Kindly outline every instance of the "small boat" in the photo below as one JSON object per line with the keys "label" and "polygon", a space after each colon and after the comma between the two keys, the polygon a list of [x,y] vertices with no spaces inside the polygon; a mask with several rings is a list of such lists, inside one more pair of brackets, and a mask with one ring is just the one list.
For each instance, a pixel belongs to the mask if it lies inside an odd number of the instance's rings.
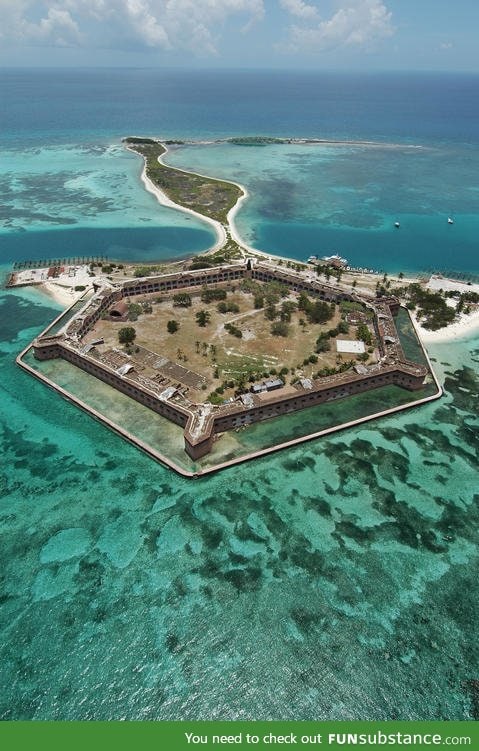
{"label": "small boat", "polygon": [[400,225],[399,221],[396,221],[394,225],[396,227],[394,228],[399,228],[400,226]]}
{"label": "small boat", "polygon": [[324,261],[329,264],[333,266],[340,267],[346,267],[348,264],[348,260],[340,256],[336,252],[336,254],[321,257],[321,261]]}
{"label": "small boat", "polygon": [[454,221],[453,218],[449,217],[448,216],[447,222],[452,225],[453,223],[454,225]]}

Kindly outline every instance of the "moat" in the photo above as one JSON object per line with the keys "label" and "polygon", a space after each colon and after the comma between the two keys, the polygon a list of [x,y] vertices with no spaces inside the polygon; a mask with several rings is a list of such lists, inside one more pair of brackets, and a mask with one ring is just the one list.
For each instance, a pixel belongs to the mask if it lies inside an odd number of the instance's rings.
{"label": "moat", "polygon": [[18,363],[160,461],[191,477],[246,459],[439,397],[441,392],[407,312],[395,297],[376,297],[321,281],[312,273],[291,269],[265,260],[249,259],[238,263],[103,283],[88,302],[39,336],[29,349],[18,358]]}

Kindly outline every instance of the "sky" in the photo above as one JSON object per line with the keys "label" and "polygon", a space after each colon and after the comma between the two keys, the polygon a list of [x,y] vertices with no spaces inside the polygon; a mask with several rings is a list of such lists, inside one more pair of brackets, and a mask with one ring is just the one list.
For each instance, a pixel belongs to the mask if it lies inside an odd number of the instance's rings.
{"label": "sky", "polygon": [[310,0],[0,0],[0,66],[68,66],[242,68],[302,68],[320,70],[396,70],[479,71],[479,0]]}

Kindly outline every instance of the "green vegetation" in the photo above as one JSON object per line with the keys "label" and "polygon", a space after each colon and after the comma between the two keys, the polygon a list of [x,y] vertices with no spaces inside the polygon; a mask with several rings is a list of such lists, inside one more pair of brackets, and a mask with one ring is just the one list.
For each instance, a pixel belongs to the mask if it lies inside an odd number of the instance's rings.
{"label": "green vegetation", "polygon": [[330,351],[331,345],[329,340],[329,336],[327,332],[323,332],[318,338],[316,344],[316,353],[322,353]]}
{"label": "green vegetation", "polygon": [[[409,285],[406,289],[406,293],[409,298],[409,303],[414,305],[418,312],[418,318],[423,319],[421,322],[424,328],[431,330],[437,330],[446,326],[454,320],[456,312],[454,308],[448,306],[444,298],[440,292],[431,292],[423,288],[419,284],[415,283]],[[409,310],[412,309],[408,303]]]}
{"label": "green vegetation", "polygon": [[329,329],[329,330],[321,333],[318,338],[316,342],[316,352],[319,353],[330,351],[331,345],[329,340],[337,337],[340,333],[344,333],[344,322],[340,322],[337,327]]}
{"label": "green vegetation", "polygon": [[135,328],[131,327],[125,327],[119,330],[118,335],[119,343],[127,345],[131,344],[136,338],[136,332]]}
{"label": "green vegetation", "polygon": [[362,340],[366,346],[371,346],[373,343],[373,337],[367,325],[362,323],[357,326],[357,336],[358,340]]}
{"label": "green vegetation", "polygon": [[152,145],[156,145],[157,141],[149,138],[137,137],[128,137],[123,140],[129,145],[145,145],[149,144]]}
{"label": "green vegetation", "polygon": [[240,309],[238,305],[236,303],[230,302],[222,302],[218,303],[217,308],[218,312],[222,313],[226,313],[230,312],[234,313],[238,313]]}
{"label": "green vegetation", "polygon": [[224,400],[222,396],[218,393],[216,391],[212,391],[214,392],[210,393],[207,399],[210,403],[214,405],[218,405],[222,404]]}
{"label": "green vegetation", "polygon": [[462,312],[469,313],[470,311],[470,305],[477,305],[479,302],[479,294],[473,291],[470,291],[462,293],[458,291],[445,291],[445,298],[457,299],[456,311],[458,314]]}
{"label": "green vegetation", "polygon": [[190,262],[189,269],[194,270],[210,268],[244,258],[240,248],[240,247],[234,240],[227,240],[227,243],[219,250],[213,254],[201,255],[195,258]]}
{"label": "green vegetation", "polygon": [[227,332],[238,338],[242,338],[242,331],[232,323],[226,323],[224,327]]}
{"label": "green vegetation", "polygon": [[134,273],[134,277],[138,278],[150,276],[151,274],[160,270],[160,266],[140,266],[135,268]]}
{"label": "green vegetation", "polygon": [[173,306],[180,307],[191,307],[192,303],[191,296],[187,293],[178,293],[173,296]]}
{"label": "green vegetation", "polygon": [[227,296],[226,290],[219,288],[213,288],[203,287],[201,293],[201,298],[202,302],[209,303],[213,301],[225,300]]}
{"label": "green vegetation", "polygon": [[76,285],[74,288],[75,291],[83,291],[87,288],[83,285]]}
{"label": "green vegetation", "polygon": [[128,320],[132,322],[137,321],[139,315],[143,312],[143,308],[141,304],[135,303],[130,303],[128,306]]}
{"label": "green vegetation", "polygon": [[228,212],[236,203],[242,194],[241,188],[229,182],[201,176],[161,164],[158,160],[166,151],[163,145],[150,139],[125,139],[128,144],[145,159],[147,177],[174,202],[220,222],[226,225]]}
{"label": "green vegetation", "polygon": [[335,307],[334,303],[329,304],[320,300],[311,300],[305,291],[300,293],[298,303],[298,309],[304,312],[310,324],[311,323],[325,323],[333,317],[335,311]]}
{"label": "green vegetation", "polygon": [[315,377],[324,377],[329,376],[348,371],[356,363],[352,360],[342,363],[339,367],[335,368],[329,367],[325,367],[321,369],[316,373]]}
{"label": "green vegetation", "polygon": [[202,309],[195,314],[195,316],[198,326],[203,327],[205,327],[209,322],[211,317],[210,313],[206,310]]}
{"label": "green vegetation", "polygon": [[214,267],[212,266],[216,265],[207,258],[201,258],[201,257],[197,260],[193,260],[188,268],[192,270],[197,270],[209,268]]}
{"label": "green vegetation", "polygon": [[372,312],[367,310],[364,305],[358,302],[342,300],[339,304],[340,310],[343,315],[350,312],[358,312],[365,313],[372,316]]}
{"label": "green vegetation", "polygon": [[175,320],[169,320],[167,323],[167,331],[171,334],[175,333],[179,328],[179,323]]}
{"label": "green vegetation", "polygon": [[282,322],[290,323],[291,319],[291,315],[297,310],[297,304],[291,301],[286,301],[282,303],[280,314],[280,318]]}
{"label": "green vegetation", "polygon": [[271,327],[271,335],[276,336],[288,337],[289,333],[289,327],[286,321],[279,320],[275,322]]}
{"label": "green vegetation", "polygon": [[246,136],[244,137],[234,137],[227,139],[226,138],[227,142],[235,145],[246,146],[264,146],[274,144],[280,144],[291,143],[291,139],[286,139],[273,137],[261,136]]}
{"label": "green vegetation", "polygon": [[278,316],[278,312],[275,305],[273,304],[269,304],[265,307],[264,311],[264,315],[267,320],[274,321],[277,316]]}
{"label": "green vegetation", "polygon": [[284,284],[274,281],[263,283],[247,278],[241,280],[239,287],[243,292],[249,293],[254,295],[263,297],[267,304],[277,304],[282,297],[287,297],[289,294],[289,288]]}

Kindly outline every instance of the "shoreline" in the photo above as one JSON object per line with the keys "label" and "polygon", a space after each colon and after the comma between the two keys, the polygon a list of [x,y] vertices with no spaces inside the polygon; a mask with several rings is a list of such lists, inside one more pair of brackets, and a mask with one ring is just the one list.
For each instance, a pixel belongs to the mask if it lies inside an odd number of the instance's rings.
{"label": "shoreline", "polygon": [[[408,143],[373,141],[362,139],[355,139],[347,140],[343,139],[296,137],[272,137],[271,141],[254,143],[246,141],[242,143],[235,141],[234,137],[225,138],[199,139],[186,139],[179,141],[170,141],[171,144],[181,146],[185,145],[192,146],[198,145],[227,144],[249,147],[261,147],[279,145],[310,145],[343,146],[372,147],[391,149],[421,149],[432,148],[422,144],[412,143]],[[159,140],[164,145],[163,141]]]}
{"label": "shoreline", "polygon": [[[415,311],[410,311],[417,331],[422,340],[426,344],[432,344],[450,342],[455,341],[479,334],[479,305],[477,308],[468,314],[462,312],[457,319],[447,326],[437,330],[431,330],[424,328],[418,319]],[[443,290],[461,293],[474,292],[479,293],[479,284],[468,284],[464,282],[443,277],[444,276],[431,276],[426,286],[428,290],[435,291]]]}
{"label": "shoreline", "polygon": [[419,323],[413,311],[411,311],[418,335],[425,346],[429,344],[438,344],[452,342],[468,338],[470,336],[479,335],[479,310],[471,314],[461,316],[460,320],[452,323],[448,326],[434,331],[426,329]]}
{"label": "shoreline", "polygon": [[243,249],[251,253],[260,255],[265,258],[271,257],[263,251],[253,247],[246,243],[242,239],[236,226],[235,219],[238,212],[249,197],[249,193],[245,186],[239,183],[234,183],[242,190],[243,195],[239,198],[234,206],[229,210],[227,217],[231,238]]}
{"label": "shoreline", "polygon": [[[103,332],[92,327],[117,298],[115,289],[98,289],[98,299],[92,301],[90,313],[86,307],[76,313],[88,328],[84,330],[75,323],[70,334],[66,323],[62,329],[58,327],[65,314],[60,314],[16,359],[16,363],[107,425],[157,460],[188,476],[196,477],[348,428],[438,399],[443,393],[423,345],[418,343],[429,366],[405,359],[401,350],[391,352],[392,361],[361,376],[358,383],[356,374],[320,384],[303,387],[306,394],[290,389],[272,399],[245,404],[231,414],[228,403],[209,426],[204,423],[205,414],[211,414],[202,404],[187,400],[164,408],[161,404],[167,399],[152,400],[152,395],[158,395],[148,378],[129,376],[127,386],[117,361],[93,357],[84,346],[86,333],[91,332],[97,343],[104,343]],[[132,424],[133,430],[126,424],[117,425],[111,414],[56,382],[55,376],[22,359],[32,349],[37,360],[63,359],[176,424],[184,428],[185,450],[193,464],[190,471],[158,443],[155,432],[152,443],[135,433],[136,419]],[[340,408],[332,420],[328,417],[324,428],[314,420],[301,435],[284,435],[288,440],[277,443],[274,436],[259,448],[238,445],[239,455],[230,456],[230,445],[210,459],[204,458],[211,452],[216,434],[234,430],[244,422],[254,423],[320,405],[349,396],[364,396],[365,392],[391,384],[402,386],[411,393],[403,398],[370,403],[367,397],[351,415],[352,419],[344,421],[344,414]],[[230,266],[226,276],[219,279],[214,269],[206,281],[202,271],[195,271],[198,282],[208,284],[238,278],[235,266]],[[183,280],[180,272],[174,280],[158,282],[154,293],[182,288]],[[392,320],[393,312],[387,300],[383,318],[391,322],[392,331],[396,331]],[[135,288],[130,287],[127,296],[143,294],[142,282],[138,282]],[[435,385],[432,394],[427,378],[429,372]],[[243,262],[243,277],[249,272]],[[73,303],[68,310],[74,312],[77,306]],[[383,308],[379,307],[373,314],[378,316]],[[135,369],[137,364],[134,360],[128,367]],[[294,280],[290,280],[289,287],[296,287]],[[302,281],[298,271],[297,282]]]}
{"label": "shoreline", "polygon": [[[285,256],[276,256],[249,245],[241,238],[234,219],[249,196],[249,192],[244,185],[231,180],[226,181],[242,191],[236,202],[228,212],[226,219],[227,225],[171,200],[146,174],[147,159],[128,145],[123,144],[126,149],[143,158],[143,168],[141,174],[141,180],[146,190],[155,196],[160,205],[177,210],[203,221],[214,229],[217,239],[214,245],[198,254],[198,257],[214,254],[227,244],[229,238],[235,241],[242,252],[254,254],[270,262],[296,261]],[[441,329],[433,331],[424,328],[418,320],[414,311],[410,311],[418,336],[424,345],[457,341],[479,333],[479,309],[468,315],[461,314],[460,319]],[[84,295],[85,291],[75,293],[73,286],[62,284],[48,280],[43,280],[34,286],[60,305],[67,307]],[[166,168],[184,172],[178,168],[164,163],[163,158],[169,150],[165,143],[158,141],[165,151],[157,160]],[[346,142],[336,142],[304,139],[295,143],[346,144]],[[372,142],[347,142],[352,145],[385,145]],[[451,289],[464,286],[460,281],[448,280],[451,284]],[[212,180],[217,178],[191,171],[192,174]],[[444,286],[445,280],[441,279],[438,284]]]}
{"label": "shoreline", "polygon": [[59,304],[68,307],[82,297],[88,290],[86,290],[75,292],[73,287],[67,287],[63,285],[56,284],[50,281],[45,281],[40,283],[35,287]]}
{"label": "shoreline", "polygon": [[[227,215],[227,228],[220,222],[174,202],[152,182],[146,173],[146,159],[142,156],[144,163],[141,179],[147,190],[155,196],[161,205],[179,210],[196,217],[210,224],[216,231],[218,239],[214,246],[202,252],[202,255],[210,255],[221,249],[228,242],[228,231],[232,239],[245,251],[257,254],[269,260],[271,255],[246,243],[239,234],[234,220],[243,203],[248,199],[249,193],[245,186],[232,180],[224,180],[237,187],[242,193]],[[164,152],[158,159],[159,163],[170,169],[182,172],[186,171],[190,174],[212,180],[218,180],[219,178],[189,170],[184,170],[165,163],[163,159],[169,151],[167,144],[160,140],[160,145],[164,148]],[[134,149],[127,146],[126,148],[133,153],[138,154]],[[284,257],[283,260],[291,260]]]}
{"label": "shoreline", "polygon": [[155,196],[160,204],[166,207],[181,211],[203,221],[213,227],[217,238],[216,243],[204,252],[209,253],[215,252],[221,249],[227,241],[227,235],[223,225],[219,222],[203,215],[193,210],[178,204],[173,201],[162,191],[158,188],[146,174],[146,161],[142,156],[144,163],[141,178],[146,190]]}
{"label": "shoreline", "polygon": [[[234,206],[228,211],[227,218],[228,227],[227,229],[219,222],[209,219],[210,222],[214,222],[218,224],[224,233],[225,237],[224,241],[219,248],[214,247],[207,250],[203,253],[206,255],[212,254],[221,248],[227,241],[227,235],[228,229],[232,239],[240,246],[240,248],[249,252],[258,254],[266,258],[270,258],[268,254],[247,244],[241,237],[237,229],[234,221],[237,214],[243,204],[249,196],[249,193],[245,186],[235,181],[229,179],[224,181],[237,187],[243,193],[237,200]],[[161,141],[160,142],[164,149],[164,153],[157,159],[162,165],[170,169],[181,171],[185,171],[164,162],[162,157],[166,156],[169,150],[167,144]],[[219,178],[189,170],[186,170],[190,173],[207,179],[218,180]],[[208,219],[209,218],[192,211],[197,216]],[[191,211],[176,204],[173,204],[185,211]]]}

